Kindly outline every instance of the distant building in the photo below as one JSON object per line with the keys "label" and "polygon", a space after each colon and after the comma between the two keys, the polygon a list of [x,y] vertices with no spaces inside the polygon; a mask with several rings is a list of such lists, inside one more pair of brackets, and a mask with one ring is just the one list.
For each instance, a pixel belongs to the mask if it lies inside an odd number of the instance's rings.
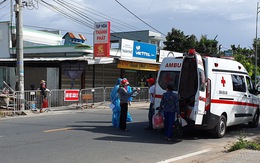
{"label": "distant building", "polygon": [[135,40],[133,41],[143,42],[156,45],[158,49],[162,46],[162,42],[165,41],[165,37],[164,37],[159,33],[154,32],[147,30],[140,30],[142,31],[137,31],[121,32],[111,33],[110,41],[112,44],[115,43],[120,43],[120,40],[122,39]]}
{"label": "distant building", "polygon": [[81,34],[76,35],[76,37],[72,32],[68,32],[61,38],[65,39],[64,44],[65,45],[81,44],[83,44],[85,42],[86,38]]}

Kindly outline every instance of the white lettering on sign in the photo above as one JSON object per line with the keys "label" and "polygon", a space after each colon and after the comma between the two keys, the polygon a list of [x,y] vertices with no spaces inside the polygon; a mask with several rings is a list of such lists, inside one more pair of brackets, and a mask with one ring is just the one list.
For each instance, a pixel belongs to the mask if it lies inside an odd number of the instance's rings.
{"label": "white lettering on sign", "polygon": [[146,52],[136,52],[136,55],[138,55],[150,57],[152,55],[150,53]]}
{"label": "white lettering on sign", "polygon": [[78,97],[78,93],[67,93],[64,95],[68,98],[77,98]]}
{"label": "white lettering on sign", "polygon": [[106,40],[106,36],[102,35],[104,36],[97,36],[97,38],[95,39],[100,40]]}
{"label": "white lettering on sign", "polygon": [[105,23],[101,24],[96,24],[96,29],[101,28],[107,28],[107,24]]}
{"label": "white lettering on sign", "polygon": [[96,30],[96,34],[107,34],[107,30]]}
{"label": "white lettering on sign", "polygon": [[169,68],[170,67],[176,68],[176,67],[180,68],[181,67],[181,63],[166,63],[165,67]]}
{"label": "white lettering on sign", "polygon": [[110,39],[110,24],[109,22],[103,23],[105,22],[98,22],[96,23],[95,24],[94,40],[94,44],[100,44],[109,43]]}

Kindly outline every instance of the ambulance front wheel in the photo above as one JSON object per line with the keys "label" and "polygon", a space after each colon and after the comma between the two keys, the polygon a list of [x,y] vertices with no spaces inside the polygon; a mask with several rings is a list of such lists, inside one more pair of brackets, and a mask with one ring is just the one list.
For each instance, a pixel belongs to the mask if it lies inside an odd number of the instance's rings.
{"label": "ambulance front wheel", "polygon": [[252,121],[248,123],[249,127],[253,128],[257,128],[259,123],[259,110],[257,110],[254,117]]}
{"label": "ambulance front wheel", "polygon": [[225,135],[227,127],[226,124],[226,117],[223,115],[221,115],[219,119],[219,121],[216,127],[215,134],[214,132],[215,136],[215,137],[220,138],[221,138]]}

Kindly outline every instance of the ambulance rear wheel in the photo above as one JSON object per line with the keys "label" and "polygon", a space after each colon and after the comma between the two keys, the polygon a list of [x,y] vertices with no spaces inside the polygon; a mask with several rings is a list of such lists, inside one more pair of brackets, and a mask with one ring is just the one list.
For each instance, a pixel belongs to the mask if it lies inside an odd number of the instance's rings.
{"label": "ambulance rear wheel", "polygon": [[220,138],[221,138],[225,135],[227,127],[226,124],[226,117],[223,115],[221,115],[218,123],[216,127],[215,133],[215,137]]}

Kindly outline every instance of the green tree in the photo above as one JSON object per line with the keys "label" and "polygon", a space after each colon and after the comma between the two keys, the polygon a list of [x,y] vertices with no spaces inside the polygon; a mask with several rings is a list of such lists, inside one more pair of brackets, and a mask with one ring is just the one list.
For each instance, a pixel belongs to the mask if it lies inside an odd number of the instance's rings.
{"label": "green tree", "polygon": [[195,48],[197,52],[201,53],[203,56],[203,54],[212,56],[216,56],[216,55],[218,51],[217,47],[218,43],[215,39],[213,40],[208,39],[206,35],[202,35],[199,41],[198,40],[195,35],[185,35],[183,31],[172,28],[171,32],[168,32],[167,36],[166,37],[166,41],[164,42],[165,46],[165,50],[181,52],[188,52],[189,49],[194,48]]}
{"label": "green tree", "polygon": [[174,28],[172,28],[172,31],[167,33],[166,40],[164,43],[165,45],[165,50],[180,52],[186,52],[191,48],[195,48],[197,43],[197,39],[195,35],[185,35],[184,32],[181,31]]}
{"label": "green tree", "polygon": [[[239,44],[237,47],[235,45],[231,45],[231,48],[233,52],[234,58],[235,60],[239,62],[245,67],[248,72],[250,77],[254,80],[255,76],[255,60],[254,49],[241,48]],[[257,72],[259,71],[257,67]],[[258,72],[257,74],[259,74]]]}
{"label": "green tree", "polygon": [[218,41],[217,41],[214,39],[215,40],[211,40],[207,38],[207,35],[202,35],[198,43],[197,42],[197,46],[196,51],[203,55],[216,56],[217,56],[218,52]]}

